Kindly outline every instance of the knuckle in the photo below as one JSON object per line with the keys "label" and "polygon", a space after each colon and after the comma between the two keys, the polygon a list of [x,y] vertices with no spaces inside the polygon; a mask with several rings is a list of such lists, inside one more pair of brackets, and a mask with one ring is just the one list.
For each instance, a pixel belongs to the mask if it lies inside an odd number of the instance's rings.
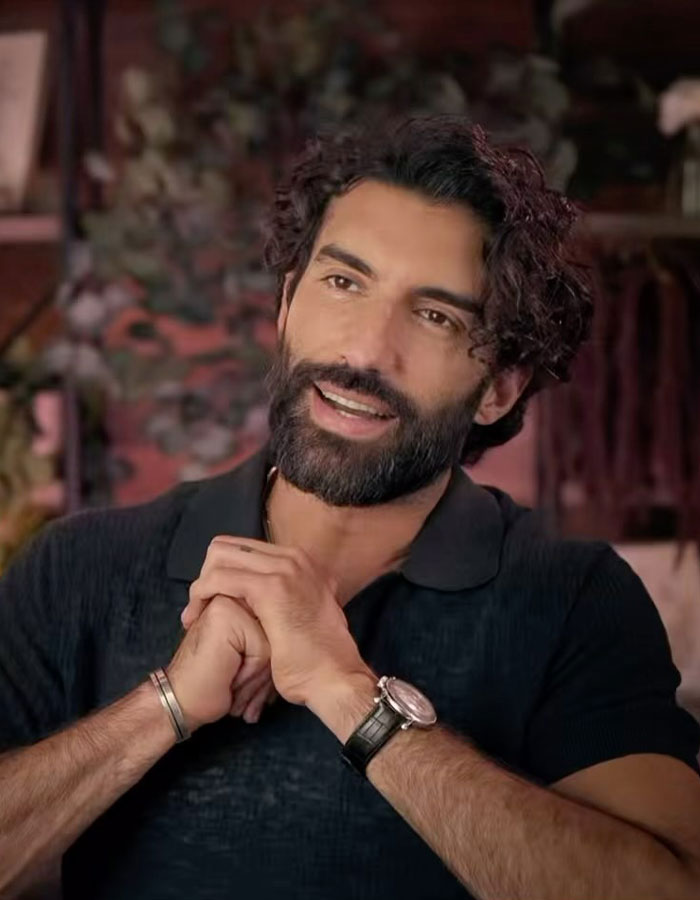
{"label": "knuckle", "polygon": [[197,599],[200,595],[201,587],[201,576],[190,584],[188,594],[190,601]]}
{"label": "knuckle", "polygon": [[205,565],[219,562],[223,559],[226,558],[231,541],[224,536],[218,535],[213,538],[209,543],[205,559]]}
{"label": "knuckle", "polygon": [[290,550],[290,557],[295,566],[303,568],[309,566],[311,562],[310,556],[308,554],[304,549],[297,547],[292,547]]}
{"label": "knuckle", "polygon": [[217,593],[211,600],[208,605],[206,612],[209,618],[221,622],[231,617],[231,612],[232,602],[227,598]]}
{"label": "knuckle", "polygon": [[217,561],[205,570],[201,572],[199,578],[193,584],[197,583],[197,595],[202,596],[210,597],[214,594],[221,591],[221,585],[225,582],[226,568]]}
{"label": "knuckle", "polygon": [[277,592],[283,594],[285,593],[289,576],[280,572],[275,572],[269,576],[271,588]]}
{"label": "knuckle", "polygon": [[205,557],[203,568],[211,565],[213,561],[219,557],[221,550],[221,544],[217,542],[215,537],[208,545]]}
{"label": "knuckle", "polygon": [[326,585],[331,594],[335,595],[338,591],[340,585],[340,581],[338,577],[332,574],[328,573],[325,579]]}
{"label": "knuckle", "polygon": [[210,596],[212,571],[211,569],[206,572],[202,571],[197,579],[191,583],[189,591],[190,599],[203,599]]}
{"label": "knuckle", "polygon": [[280,561],[279,566],[279,574],[287,578],[294,577],[298,572],[298,565],[292,558],[285,558]]}

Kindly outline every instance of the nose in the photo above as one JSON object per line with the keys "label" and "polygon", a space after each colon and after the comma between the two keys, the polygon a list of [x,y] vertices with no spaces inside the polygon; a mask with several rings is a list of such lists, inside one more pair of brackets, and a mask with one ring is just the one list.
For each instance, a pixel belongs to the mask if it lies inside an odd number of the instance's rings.
{"label": "nose", "polygon": [[374,301],[356,306],[343,332],[343,338],[339,349],[344,359],[351,367],[362,370],[375,369],[381,372],[399,373],[402,367],[400,314],[397,308],[389,303],[385,305]]}

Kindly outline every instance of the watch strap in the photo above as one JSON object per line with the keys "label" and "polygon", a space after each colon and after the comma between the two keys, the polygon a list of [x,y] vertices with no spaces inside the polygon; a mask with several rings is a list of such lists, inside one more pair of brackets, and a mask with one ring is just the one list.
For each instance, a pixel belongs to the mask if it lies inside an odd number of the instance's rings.
{"label": "watch strap", "polygon": [[341,756],[344,761],[359,774],[365,776],[368,763],[373,757],[407,720],[380,699],[372,711],[360,724],[348,739],[341,751]]}

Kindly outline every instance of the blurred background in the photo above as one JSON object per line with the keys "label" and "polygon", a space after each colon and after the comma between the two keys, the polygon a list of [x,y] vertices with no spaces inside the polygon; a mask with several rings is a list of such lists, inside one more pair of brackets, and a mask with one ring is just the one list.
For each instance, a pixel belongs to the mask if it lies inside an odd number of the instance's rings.
{"label": "blurred background", "polygon": [[0,0],[0,574],[17,551],[45,521],[86,506],[143,503],[181,480],[202,478],[233,467],[266,437],[266,399],[262,381],[275,341],[271,277],[261,268],[260,220],[275,183],[292,155],[321,127],[397,112],[462,112],[482,123],[501,142],[528,145],[544,164],[549,182],[579,201],[585,212],[578,235],[591,257],[600,294],[592,339],[577,362],[573,379],[533,403],[523,434],[470,470],[475,480],[500,486],[524,504],[541,507],[559,533],[611,540],[644,579],[665,621],[683,682],[679,698],[700,719],[700,252],[700,2],[689,0],[398,0],[328,2],[227,0]]}

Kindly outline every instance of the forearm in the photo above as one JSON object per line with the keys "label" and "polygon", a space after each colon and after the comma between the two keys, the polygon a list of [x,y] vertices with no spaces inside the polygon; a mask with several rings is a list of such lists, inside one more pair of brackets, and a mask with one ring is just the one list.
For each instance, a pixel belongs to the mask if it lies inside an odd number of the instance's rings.
{"label": "forearm", "polygon": [[118,701],[35,745],[0,755],[0,896],[11,896],[20,889],[28,874],[46,860],[60,856],[90,824],[143,776],[146,772],[174,744],[174,733],[153,686],[146,682]]}
{"label": "forearm", "polygon": [[[649,833],[595,809],[574,802],[503,769],[461,738],[438,726],[428,731],[412,729],[393,738],[371,761],[366,772],[372,784],[433,849],[473,895],[484,900],[562,900],[631,900],[686,900],[697,896],[698,876],[684,860]],[[343,743],[371,707],[372,691],[367,684],[314,710]]]}
{"label": "forearm", "polygon": [[504,770],[459,737],[439,728],[431,732],[412,732],[406,741],[392,741],[367,767],[370,781],[435,851],[462,882],[481,900],[550,900],[589,900],[593,897],[603,900],[659,900],[697,897],[698,881],[683,861],[651,834],[594,809],[581,805]]}

